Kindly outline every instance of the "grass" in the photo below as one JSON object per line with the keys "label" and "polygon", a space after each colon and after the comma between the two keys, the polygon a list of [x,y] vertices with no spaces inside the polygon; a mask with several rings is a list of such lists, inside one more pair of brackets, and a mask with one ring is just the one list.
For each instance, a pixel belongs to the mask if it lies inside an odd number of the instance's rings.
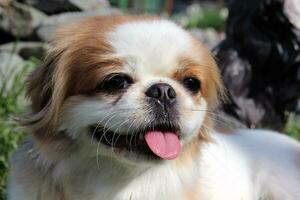
{"label": "grass", "polygon": [[[4,83],[0,85],[0,200],[5,200],[5,188],[8,176],[9,160],[12,152],[17,148],[19,143],[22,139],[24,135],[24,131],[20,127],[14,119],[15,117],[20,115],[24,110],[26,104],[24,91],[25,87],[24,81],[27,74],[29,70],[35,67],[40,61],[34,58],[32,58],[27,61],[22,69],[16,73],[12,72],[15,70],[14,66],[7,66],[7,73],[3,74],[0,74],[1,82]],[[10,75],[15,74],[11,85],[7,85],[9,79],[11,79]]]}
{"label": "grass", "polygon": [[[19,116],[24,110],[26,103],[24,100],[24,78],[28,71],[35,67],[40,61],[33,58],[28,61],[24,67],[15,77],[11,86],[11,88],[8,93],[6,86],[2,86],[0,89],[1,93],[0,94],[0,200],[5,200],[5,188],[7,180],[8,175],[9,163],[9,159],[13,151],[17,148],[19,143],[22,139],[24,135],[23,131],[18,124],[14,121],[14,117]],[[289,135],[299,140],[300,140],[300,125],[295,120],[295,116],[291,115],[291,116],[285,128],[285,132]]]}

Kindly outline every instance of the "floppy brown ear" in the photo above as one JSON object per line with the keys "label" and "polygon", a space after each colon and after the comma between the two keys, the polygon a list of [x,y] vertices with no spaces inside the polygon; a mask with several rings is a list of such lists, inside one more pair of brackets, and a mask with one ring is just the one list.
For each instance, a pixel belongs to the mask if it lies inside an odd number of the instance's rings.
{"label": "floppy brown ear", "polygon": [[54,74],[55,64],[56,63],[55,58],[50,58],[48,57],[46,61],[42,64],[37,67],[28,77],[27,84],[27,95],[30,99],[32,103],[32,111],[36,113],[39,112],[49,105],[51,98],[53,90],[53,84],[52,82]]}
{"label": "floppy brown ear", "polygon": [[53,55],[53,53],[47,56],[46,60],[33,71],[29,75],[27,81],[27,93],[26,93],[29,98],[31,102],[31,110],[24,118],[20,120],[23,125],[29,127],[36,129],[44,124],[50,122],[46,118],[50,119],[49,115],[51,110],[54,87],[54,82],[56,70],[56,66],[58,61],[59,55]]}

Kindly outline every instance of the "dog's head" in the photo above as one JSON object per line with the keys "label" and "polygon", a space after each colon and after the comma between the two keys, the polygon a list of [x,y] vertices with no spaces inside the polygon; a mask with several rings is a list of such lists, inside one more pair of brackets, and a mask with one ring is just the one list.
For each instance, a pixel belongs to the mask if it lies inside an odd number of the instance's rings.
{"label": "dog's head", "polygon": [[201,140],[207,137],[204,130],[208,124],[208,115],[215,106],[222,88],[218,70],[210,52],[206,49],[188,33],[170,21],[155,18],[133,17],[98,17],[64,27],[58,30],[50,51],[45,63],[36,69],[29,78],[28,94],[32,102],[32,113],[26,123],[32,130],[37,141],[49,141],[40,144],[49,145],[58,142],[67,138],[78,145],[78,148],[87,148],[94,149],[95,154],[129,160],[150,160],[175,159],[194,140]]}

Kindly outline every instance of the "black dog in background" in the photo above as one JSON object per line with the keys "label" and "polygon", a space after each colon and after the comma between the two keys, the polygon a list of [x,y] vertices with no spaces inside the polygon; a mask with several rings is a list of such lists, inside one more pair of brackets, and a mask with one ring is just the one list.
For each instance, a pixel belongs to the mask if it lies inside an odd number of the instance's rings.
{"label": "black dog in background", "polygon": [[[249,127],[268,127],[276,129],[281,129],[286,121],[288,112],[295,110],[300,94],[300,27],[296,28],[293,22],[300,22],[300,2],[296,0],[229,0],[229,17],[227,22],[226,35],[226,39],[219,44],[214,50],[215,55],[221,71],[226,86],[229,91],[230,101],[223,105],[223,110],[228,114],[234,117]],[[296,12],[288,16],[285,7],[285,3],[295,3],[299,8],[291,6]]]}

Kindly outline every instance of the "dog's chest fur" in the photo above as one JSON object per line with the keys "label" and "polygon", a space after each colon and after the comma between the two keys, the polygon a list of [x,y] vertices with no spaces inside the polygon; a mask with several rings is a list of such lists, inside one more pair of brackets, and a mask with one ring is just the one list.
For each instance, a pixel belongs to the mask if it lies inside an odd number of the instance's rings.
{"label": "dog's chest fur", "polygon": [[[235,191],[234,185],[240,187],[243,180],[243,173],[234,169],[227,169],[227,165],[221,157],[223,152],[210,148],[208,149],[202,149],[202,153],[201,160],[196,158],[187,158],[181,162],[175,161],[165,162],[154,167],[149,167],[145,166],[143,169],[120,164],[115,162],[110,158],[102,158],[98,160],[98,165],[94,158],[84,158],[80,155],[87,154],[88,152],[77,153],[63,160],[52,167],[48,168],[47,172],[39,171],[39,167],[35,168],[30,165],[23,166],[24,173],[31,179],[25,179],[29,182],[22,185],[29,185],[33,188],[26,188],[27,193],[17,187],[12,187],[14,194],[20,193],[20,195],[25,193],[30,196],[22,198],[26,200],[38,199],[38,196],[42,196],[44,200],[51,200],[55,199],[62,200],[138,200],[151,200],[155,199],[164,200],[195,200],[193,199],[210,200],[221,199],[225,196],[230,196],[232,200],[236,200],[240,199],[245,191]],[[19,155],[20,163],[24,159],[30,161],[28,150],[23,149]],[[234,183],[229,180],[241,180]],[[41,163],[46,170],[45,163]],[[34,163],[35,161],[29,162]],[[20,169],[15,170],[20,171]]]}
{"label": "dog's chest fur", "polygon": [[[167,200],[172,199],[177,200],[190,199],[191,193],[195,196],[193,189],[197,183],[197,179],[195,177],[199,176],[196,163],[180,168],[175,164],[165,163],[156,167],[137,169],[133,167],[131,169],[127,169],[115,163],[110,159],[104,159],[99,160],[99,168],[97,164],[92,162],[83,168],[73,168],[74,171],[65,172],[59,172],[60,169],[67,169],[63,166],[57,168],[57,175],[63,173],[65,178],[64,188],[67,199],[78,200],[84,199],[93,200],[107,199],[122,200],[132,200],[136,199],[151,200],[156,199]],[[71,165],[76,166],[76,162]]]}

